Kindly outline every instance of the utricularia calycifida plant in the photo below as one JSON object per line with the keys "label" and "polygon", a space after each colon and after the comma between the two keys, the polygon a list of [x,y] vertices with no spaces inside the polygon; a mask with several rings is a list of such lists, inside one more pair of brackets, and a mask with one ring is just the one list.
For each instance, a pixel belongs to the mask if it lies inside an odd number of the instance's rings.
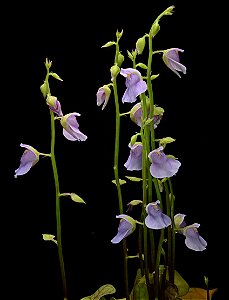
{"label": "utricularia calycifida plant", "polygon": [[22,175],[26,174],[35,164],[39,162],[40,156],[50,158],[53,172],[53,176],[55,187],[56,211],[56,238],[54,234],[46,233],[42,234],[43,239],[47,241],[52,241],[57,244],[59,261],[60,268],[63,288],[63,296],[64,300],[68,299],[67,287],[63,254],[62,247],[62,242],[60,204],[61,197],[69,197],[74,201],[80,203],[85,203],[81,197],[72,192],[64,192],[60,191],[59,177],[55,155],[56,129],[56,122],[60,122],[62,128],[63,136],[70,141],[85,141],[88,137],[80,131],[78,120],[80,113],[74,112],[66,114],[63,114],[61,107],[61,102],[53,95],[51,93],[49,82],[49,78],[52,77],[61,81],[63,80],[55,73],[51,71],[52,62],[46,59],[45,63],[46,71],[46,76],[44,81],[40,88],[46,103],[47,110],[50,110],[51,128],[51,143],[49,152],[47,154],[39,151],[30,145],[21,143],[20,146],[25,149],[21,157],[19,166],[15,171],[15,178]]}
{"label": "utricularia calycifida plant", "polygon": [[[156,82],[158,75],[154,75],[152,71],[152,57],[159,57],[175,76],[182,77],[186,72],[186,68],[180,61],[180,54],[185,50],[178,48],[171,48],[163,50],[153,50],[153,41],[160,29],[160,21],[162,17],[172,15],[175,7],[171,6],[159,15],[153,23],[148,34],[145,34],[136,41],[135,50],[127,52],[128,64],[120,48],[120,40],[123,35],[123,31],[116,31],[116,41],[110,41],[103,45],[102,48],[114,47],[115,51],[114,63],[110,69],[111,78],[109,82],[100,87],[97,92],[97,105],[103,109],[108,106],[113,90],[116,112],[116,127],[114,157],[114,182],[116,186],[120,213],[115,216],[119,220],[117,233],[111,241],[113,244],[122,243],[123,247],[125,290],[125,299],[175,299],[187,293],[187,284],[175,269],[175,239],[177,235],[183,235],[185,244],[191,251],[202,251],[206,249],[207,243],[200,235],[198,231],[200,224],[185,224],[185,214],[176,211],[174,203],[175,198],[172,179],[179,171],[181,163],[177,157],[169,153],[169,144],[176,141],[171,136],[159,137],[158,128],[163,120],[164,109],[154,102],[152,81]],[[132,175],[134,171],[138,171],[140,176],[125,176],[129,180],[142,183],[142,198],[138,200],[133,200],[126,203],[122,196],[122,186],[127,181],[120,178],[119,166],[120,136],[120,127],[121,117],[130,115],[130,121],[136,122],[136,129],[127,145],[130,151],[124,165],[128,175]],[[134,257],[139,260],[139,268],[133,288],[129,291],[128,274],[128,263]],[[129,236],[134,233],[138,235],[137,255],[128,256],[127,245]],[[125,91],[120,97],[116,79],[121,81],[120,76],[125,82]],[[139,219],[134,218],[130,215],[137,205],[141,207]],[[127,103],[127,108],[132,102],[133,104],[128,112],[120,113],[120,104],[123,109]],[[148,49],[146,64],[141,59],[141,54]],[[126,63],[126,67],[122,66]]]}
{"label": "utricularia calycifida plant", "polygon": [[[189,287],[186,282],[175,269],[175,235],[183,236],[185,245],[192,251],[202,251],[206,249],[207,243],[200,235],[198,231],[200,224],[185,224],[185,214],[177,212],[174,203],[175,197],[173,188],[172,179],[179,171],[181,163],[176,156],[169,154],[169,144],[176,141],[171,136],[162,137],[158,136],[158,128],[163,120],[164,109],[154,102],[152,81],[157,80],[158,74],[153,74],[152,67],[152,57],[158,55],[175,76],[182,77],[186,72],[186,68],[180,61],[180,54],[185,50],[178,48],[171,48],[163,50],[153,50],[153,40],[160,30],[160,21],[162,17],[172,15],[175,7],[171,6],[161,13],[152,24],[149,33],[145,34],[136,41],[135,50],[127,52],[128,64],[123,68],[125,58],[119,44],[124,32],[116,31],[116,41],[108,41],[102,48],[114,47],[115,51],[114,62],[110,69],[110,81],[99,88],[96,95],[97,105],[104,110],[113,97],[115,104],[116,121],[114,159],[114,179],[112,183],[116,184],[119,212],[116,217],[119,221],[116,235],[110,241],[114,244],[122,243],[123,255],[123,272],[125,294],[121,300],[171,300],[181,298],[188,293]],[[15,178],[25,174],[39,161],[40,156],[49,158],[52,165],[56,196],[56,234],[43,233],[43,239],[55,242],[57,247],[62,280],[64,300],[68,299],[67,286],[62,248],[61,235],[60,198],[68,196],[74,201],[80,203],[85,203],[81,197],[72,192],[60,192],[59,179],[55,154],[55,122],[60,121],[64,137],[70,141],[85,141],[88,137],[79,130],[78,118],[80,114],[76,112],[63,114],[60,101],[50,92],[49,78],[52,77],[58,80],[62,80],[57,74],[51,71],[52,62],[46,59],[45,64],[47,73],[44,81],[40,88],[46,103],[46,107],[50,111],[51,125],[51,147],[48,153],[40,152],[29,144],[19,144],[25,150],[22,154],[19,167],[15,171]],[[128,183],[121,178],[119,169],[120,139],[120,118],[129,116],[131,122],[135,122],[135,130],[126,145],[130,152],[123,166],[128,174],[127,179],[137,184],[141,183],[141,199],[126,202],[122,195],[122,185]],[[92,295],[80,300],[105,300],[104,296],[115,293],[115,288],[110,284],[105,284]],[[131,289],[129,282],[129,262],[133,258],[140,262],[135,281]],[[132,234],[137,234],[137,254],[129,256],[127,249],[128,237]],[[120,98],[117,82],[118,76],[125,90]],[[133,217],[132,212],[137,206],[141,207],[139,218]],[[130,111],[120,113],[120,106],[131,105]],[[141,55],[148,48],[147,63],[141,61]],[[133,171],[139,172],[139,176],[131,176]]]}

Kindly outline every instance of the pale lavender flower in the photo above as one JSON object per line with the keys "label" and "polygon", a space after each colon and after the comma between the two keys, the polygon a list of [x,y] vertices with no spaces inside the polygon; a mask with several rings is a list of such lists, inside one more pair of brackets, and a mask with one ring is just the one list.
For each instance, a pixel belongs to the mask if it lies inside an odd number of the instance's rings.
{"label": "pale lavender flower", "polygon": [[111,93],[111,91],[109,87],[110,86],[105,85],[101,87],[100,87],[97,92],[96,97],[97,95],[97,106],[99,106],[103,104],[102,109],[103,110],[107,104]]}
{"label": "pale lavender flower", "polygon": [[128,158],[125,164],[124,165],[129,171],[140,170],[142,169],[142,143],[138,142],[137,142],[132,145],[130,144],[128,145],[130,149],[130,153]]}
{"label": "pale lavender flower", "polygon": [[179,73],[177,72],[183,72],[181,73],[186,74],[186,67],[182,64],[180,63],[179,54],[178,52],[184,52],[184,50],[177,48],[170,48],[172,49],[168,49],[163,52],[163,59],[167,67],[171,69],[174,73],[180,77],[181,77]]}
{"label": "pale lavender flower", "polygon": [[74,113],[70,113],[62,117],[60,121],[62,126],[63,126],[63,134],[68,140],[73,141],[85,141],[87,138],[87,136],[82,133],[79,129],[79,125],[77,121],[76,116],[80,116],[80,114],[75,112]]}
{"label": "pale lavender flower", "polygon": [[23,153],[20,160],[20,164],[19,168],[15,170],[15,174],[14,177],[16,178],[17,176],[26,174],[31,168],[33,166],[39,161],[39,154],[40,154],[37,150],[30,146],[22,143],[21,142],[20,146],[26,148]]}
{"label": "pale lavender flower", "polygon": [[121,68],[120,74],[124,76],[126,78],[126,82],[125,83],[127,88],[123,95],[122,100],[123,104],[125,102],[132,103],[136,101],[137,96],[143,93],[147,90],[147,85],[145,81],[143,80],[142,79],[141,74],[138,70],[131,68],[127,68],[125,69]]}
{"label": "pale lavender flower", "polygon": [[151,175],[156,178],[162,178],[171,177],[176,174],[181,165],[181,164],[176,158],[165,155],[163,151],[163,147],[161,145],[160,147],[152,151],[148,154],[148,156],[151,162],[150,171]]}
{"label": "pale lavender flower", "polygon": [[201,251],[205,250],[207,246],[207,242],[200,236],[197,228],[199,228],[200,224],[196,223],[186,226],[186,224],[184,220],[185,215],[183,214],[176,214],[174,217],[175,228],[176,232],[183,234],[185,237],[185,245],[190,249],[196,251]]}
{"label": "pale lavender flower", "polygon": [[124,214],[119,214],[121,215],[116,216],[116,218],[120,218],[121,219],[118,227],[118,231],[116,235],[111,241],[112,243],[116,244],[118,243],[125,238],[131,234],[136,228],[136,223],[134,219]]}
{"label": "pale lavender flower", "polygon": [[148,214],[146,218],[145,219],[145,224],[148,228],[153,229],[160,229],[168,227],[170,224],[171,226],[171,218],[163,213],[159,205],[160,203],[159,199],[155,202],[149,203],[146,207],[147,214]]}

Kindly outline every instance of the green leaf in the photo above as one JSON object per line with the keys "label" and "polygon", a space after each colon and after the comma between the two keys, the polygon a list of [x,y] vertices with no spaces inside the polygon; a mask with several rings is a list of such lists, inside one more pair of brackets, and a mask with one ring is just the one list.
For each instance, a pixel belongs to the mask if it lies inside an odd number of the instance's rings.
{"label": "green leaf", "polygon": [[58,80],[63,81],[59,76],[57,73],[50,72],[49,74],[53,77]]}
{"label": "green leaf", "polygon": [[[188,284],[179,273],[175,270],[174,277],[174,284],[177,286],[178,290],[178,295],[179,297],[187,294],[189,290],[189,286]],[[167,270],[166,275],[167,281],[168,279],[168,267]]]}
{"label": "green leaf", "polygon": [[142,180],[142,178],[134,177],[128,176],[124,176],[128,179],[132,181],[137,182],[143,181]]}
{"label": "green leaf", "polygon": [[48,93],[48,86],[46,81],[44,81],[44,82],[40,87],[40,89],[44,98],[46,98],[46,97]]}
{"label": "green leaf", "polygon": [[133,200],[129,202],[128,205],[132,205],[135,206],[139,204],[142,204],[144,202],[141,200]]}
{"label": "green leaf", "polygon": [[160,74],[155,74],[157,75],[151,75],[150,79],[153,80],[157,78]]}
{"label": "green leaf", "polygon": [[116,42],[112,41],[110,41],[108,42],[102,46],[102,48],[109,47],[116,44]]}
{"label": "green leaf", "polygon": [[135,66],[138,67],[139,67],[143,69],[147,69],[147,66],[143,63],[139,63]]}
{"label": "green leaf", "polygon": [[71,199],[75,202],[87,204],[85,202],[81,197],[74,193],[70,193],[70,195]]}
{"label": "green leaf", "polygon": [[116,290],[113,285],[109,284],[104,284],[106,285],[101,286],[95,293],[90,296],[85,297],[80,300],[98,300],[102,298],[102,297],[106,295],[115,293],[116,291]]}
{"label": "green leaf", "polygon": [[[122,185],[126,183],[126,181],[121,179],[119,179],[119,184]],[[112,184],[113,182],[116,186],[116,180],[112,180]]]}
{"label": "green leaf", "polygon": [[[142,278],[141,274],[141,270],[139,269],[138,268],[137,272],[133,288],[130,294],[130,300],[149,300],[149,298],[146,284],[145,277],[144,275]],[[152,280],[152,277],[151,278]]]}

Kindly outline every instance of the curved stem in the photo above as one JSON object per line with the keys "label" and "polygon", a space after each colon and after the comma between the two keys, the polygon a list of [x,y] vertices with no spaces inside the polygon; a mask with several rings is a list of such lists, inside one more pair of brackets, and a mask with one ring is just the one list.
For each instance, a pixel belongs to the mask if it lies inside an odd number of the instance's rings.
{"label": "curved stem", "polygon": [[59,183],[57,167],[55,157],[55,126],[54,115],[52,111],[50,111],[51,119],[51,159],[54,178],[56,195],[56,219],[57,237],[57,241],[58,253],[60,268],[62,281],[64,297],[64,300],[67,300],[67,288],[65,271],[63,255],[62,247],[61,232],[61,226],[60,205],[60,196]]}

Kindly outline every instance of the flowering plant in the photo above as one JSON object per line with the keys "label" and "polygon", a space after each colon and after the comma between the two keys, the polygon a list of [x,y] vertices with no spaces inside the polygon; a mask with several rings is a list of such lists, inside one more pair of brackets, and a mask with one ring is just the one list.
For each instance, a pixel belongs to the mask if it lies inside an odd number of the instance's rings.
{"label": "flowering plant", "polygon": [[[153,83],[158,80],[159,74],[152,74],[152,58],[157,55],[162,57],[164,65],[180,78],[186,74],[186,68],[180,61],[180,56],[185,50],[178,48],[171,48],[163,50],[153,50],[153,40],[160,30],[160,21],[165,16],[171,16],[174,11],[174,6],[170,6],[159,15],[152,24],[149,33],[145,34],[137,40],[134,51],[127,51],[128,65],[124,68],[125,57],[120,49],[120,42],[124,32],[116,31],[116,40],[107,42],[101,48],[114,47],[115,53],[114,62],[110,69],[110,81],[98,88],[96,96],[97,104],[103,110],[108,107],[113,94],[116,117],[115,127],[114,170],[114,183],[117,190],[119,213],[115,216],[118,220],[117,231],[111,241],[112,245],[122,243],[123,257],[124,291],[123,299],[129,300],[168,299],[184,299],[192,290],[188,284],[176,270],[175,255],[176,236],[182,236],[186,247],[193,251],[204,251],[208,244],[199,232],[200,223],[187,224],[185,219],[186,215],[182,212],[177,211],[175,205],[175,191],[173,187],[173,179],[179,171],[182,163],[175,155],[169,153],[169,144],[174,143],[175,139],[169,136],[161,137],[159,131],[165,110],[155,101],[153,91]],[[60,121],[64,138],[70,141],[84,141],[88,138],[79,128],[78,118],[81,113],[75,112],[63,114],[61,104],[57,97],[52,95],[49,84],[49,77],[62,81],[58,75],[51,71],[52,62],[46,59],[45,64],[47,73],[44,81],[40,88],[50,113],[51,123],[51,148],[48,154],[41,152],[27,144],[19,144],[25,149],[22,155],[19,167],[15,170],[15,177],[26,174],[39,160],[41,156],[50,158],[54,177],[56,201],[56,236],[48,233],[43,233],[43,239],[55,242],[57,246],[63,289],[63,299],[68,300],[68,295],[63,253],[62,248],[60,208],[60,198],[68,196],[74,201],[80,203],[86,203],[81,197],[73,192],[61,192],[55,156],[55,122]],[[120,170],[120,127],[121,119],[128,116],[133,124],[135,129],[125,147],[129,147],[129,154],[124,163],[126,182]],[[142,195],[140,199],[125,201],[122,192],[122,186],[129,181],[136,184],[136,191],[141,186]],[[114,285],[105,284],[92,295],[80,300],[104,299],[107,295],[115,293]],[[129,262],[133,259],[138,260],[138,266],[134,283],[130,287],[129,276]],[[136,236],[135,254],[131,255],[128,245],[128,236]],[[206,287],[206,300],[211,297],[208,287],[208,278],[205,277]],[[127,112],[120,112],[120,105],[130,107]],[[148,45],[147,62],[143,62],[141,58],[146,52]],[[118,88],[120,83],[121,92],[125,82],[125,89],[121,94]]]}

